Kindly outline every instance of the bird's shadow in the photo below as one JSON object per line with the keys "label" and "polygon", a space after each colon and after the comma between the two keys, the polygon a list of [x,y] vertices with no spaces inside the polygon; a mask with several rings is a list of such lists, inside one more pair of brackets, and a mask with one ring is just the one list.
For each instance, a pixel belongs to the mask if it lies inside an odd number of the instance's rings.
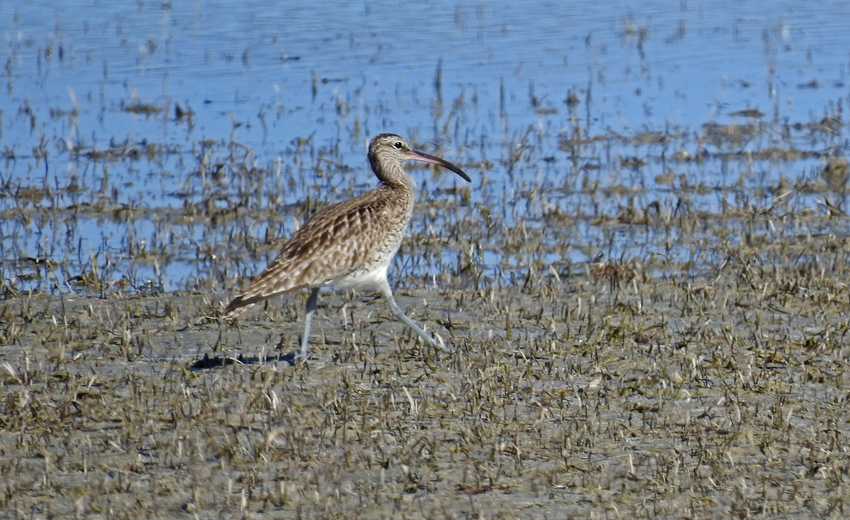
{"label": "bird's shadow", "polygon": [[276,362],[286,362],[293,366],[296,364],[297,360],[296,352],[292,352],[287,354],[282,354],[275,356],[244,356],[240,354],[236,357],[229,356],[217,356],[211,357],[206,353],[202,359],[196,361],[189,366],[190,370],[206,370],[235,364],[248,365],[259,363]]}

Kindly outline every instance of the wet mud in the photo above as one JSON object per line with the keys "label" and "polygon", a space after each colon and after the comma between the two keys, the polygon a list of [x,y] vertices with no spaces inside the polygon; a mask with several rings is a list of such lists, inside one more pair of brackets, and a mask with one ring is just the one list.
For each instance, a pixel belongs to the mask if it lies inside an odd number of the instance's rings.
{"label": "wet mud", "polygon": [[[393,268],[397,300],[413,319],[440,335],[454,353],[434,353],[392,316],[377,295],[322,291],[307,365],[291,363],[300,338],[306,293],[289,294],[245,315],[236,328],[220,320],[223,307],[245,278],[212,279],[192,290],[163,291],[154,284],[145,289],[87,271],[60,290],[22,290],[23,279],[4,280],[0,305],[2,508],[6,517],[175,518],[238,517],[251,518],[444,518],[665,517],[712,518],[720,516],[841,517],[845,512],[848,421],[848,286],[846,220],[840,205],[846,189],[846,163],[827,159],[809,181],[767,187],[762,201],[729,195],[716,210],[694,208],[683,201],[707,188],[677,185],[668,201],[600,210],[553,207],[509,225],[501,213],[441,192],[418,206],[411,232]],[[620,259],[605,254],[604,243],[582,243],[576,229],[600,230]],[[550,261],[549,253],[567,248],[586,250],[589,262]],[[210,203],[195,210],[212,226],[228,221],[227,212]],[[279,239],[251,243],[247,233],[238,244],[253,243],[258,255],[272,254]],[[540,207],[542,194],[531,190],[517,195],[518,206]],[[439,233],[424,224],[435,211],[462,216],[445,220]],[[22,268],[44,273],[61,268],[21,258]],[[611,185],[584,188],[601,199],[621,189]],[[503,252],[495,270],[481,261],[488,250]],[[21,191],[20,212],[35,211]],[[315,203],[282,211],[316,211]],[[122,219],[146,213],[128,208]],[[238,222],[246,210],[229,213]]]}
{"label": "wet mud", "polygon": [[[123,12],[107,20],[114,39],[101,40],[99,10],[82,27],[50,20],[48,38],[34,37],[16,13],[10,17],[0,176],[0,519],[259,518],[845,518],[849,496],[850,270],[845,64],[821,56],[841,30],[812,31],[779,15],[752,36],[753,14],[715,20],[698,9],[697,23],[677,22],[673,33],[618,17],[607,29],[565,39],[565,49],[513,48],[529,36],[555,41],[529,24],[526,35],[479,7],[481,17],[464,19],[465,9],[449,7],[448,36],[402,46],[383,32],[318,31],[330,14],[323,7],[288,39],[279,29],[301,17],[276,8],[232,27],[208,7],[140,2],[134,7],[155,24],[131,36],[135,18]],[[233,325],[221,320],[224,307],[268,262],[295,228],[324,207],[375,186],[362,145],[380,131],[391,131],[463,168],[474,181],[467,186],[434,169],[407,167],[419,186],[411,229],[389,271],[396,300],[414,321],[440,336],[451,352],[434,352],[399,322],[375,294],[322,290],[306,364],[295,363],[308,293],[298,292],[258,305]],[[690,90],[687,79],[716,62],[721,89]],[[460,63],[434,55],[433,42],[479,49]],[[522,6],[529,19],[550,20],[550,7]],[[69,89],[64,79],[86,74],[96,79]],[[550,32],[569,30],[572,8]],[[502,66],[505,50],[523,61]],[[673,54],[646,62],[657,48]],[[746,67],[754,54],[761,72]],[[788,65],[800,53],[806,65]]]}

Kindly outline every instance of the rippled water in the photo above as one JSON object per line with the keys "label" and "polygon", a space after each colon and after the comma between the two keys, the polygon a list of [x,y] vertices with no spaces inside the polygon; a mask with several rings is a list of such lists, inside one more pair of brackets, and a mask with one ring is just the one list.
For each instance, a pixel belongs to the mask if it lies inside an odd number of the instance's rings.
{"label": "rippled water", "polygon": [[[37,3],[0,4],[0,26],[5,46],[5,94],[0,97],[0,135],[5,157],[2,173],[0,267],[4,280],[14,278],[20,257],[63,259],[70,247],[77,262],[127,261],[142,242],[156,243],[169,209],[215,197],[226,207],[244,180],[204,175],[223,154],[274,173],[263,185],[265,203],[274,208],[310,197],[336,201],[374,185],[365,161],[365,145],[376,132],[393,131],[464,166],[475,179],[471,200],[498,206],[533,188],[546,194],[544,202],[569,212],[582,205],[616,206],[628,197],[639,206],[670,198],[670,184],[655,180],[671,171],[670,159],[677,153],[706,154],[705,162],[681,161],[672,169],[689,183],[730,187],[740,176],[743,191],[812,175],[823,166],[822,154],[846,154],[847,137],[841,125],[828,132],[814,131],[811,123],[840,116],[848,95],[846,72],[850,59],[850,4],[840,1],[816,3],[758,1],[605,3],[499,2],[469,6],[439,1],[403,5],[387,2],[292,6],[288,3],[66,2],[47,7]],[[130,268],[171,288],[183,285],[202,271],[188,251],[164,272],[149,261]],[[771,122],[771,129],[733,140],[699,141],[707,123],[747,123]],[[793,161],[760,158],[729,161],[712,154],[756,152],[780,145],[807,152]],[[10,218],[14,209],[48,206],[81,208],[77,219]],[[85,207],[99,201],[153,212],[136,220],[87,213]],[[590,182],[639,190],[626,196],[595,197],[577,188]],[[426,196],[460,182],[452,175],[420,176]],[[505,222],[538,218],[544,209],[503,207]],[[604,136],[607,140],[583,144],[577,159],[563,143],[577,132],[584,137]],[[717,208],[724,196],[710,191],[692,201],[695,208]],[[186,230],[184,249],[211,239],[199,228]],[[54,198],[20,197],[20,187],[39,189],[54,187]],[[676,137],[662,142],[636,138],[648,130]],[[600,242],[604,229],[582,228],[583,239]],[[587,261],[593,253],[573,253],[549,260]],[[644,168],[623,168],[621,158],[645,159]],[[572,109],[566,102],[571,93],[578,102]]]}

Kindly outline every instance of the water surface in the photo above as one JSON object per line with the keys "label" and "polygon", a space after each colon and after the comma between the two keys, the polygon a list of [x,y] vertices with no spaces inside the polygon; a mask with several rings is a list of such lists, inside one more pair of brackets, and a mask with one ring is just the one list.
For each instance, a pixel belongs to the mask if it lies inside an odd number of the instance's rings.
{"label": "water surface", "polygon": [[[267,258],[229,250],[232,225],[209,217],[210,209],[267,208],[242,230],[257,237],[286,237],[302,216],[293,206],[306,200],[336,201],[375,186],[365,159],[365,145],[375,133],[392,131],[463,166],[475,179],[463,208],[414,219],[414,231],[482,218],[475,205],[487,207],[503,226],[545,227],[549,244],[576,243],[580,248],[553,247],[541,259],[562,264],[654,254],[653,237],[636,239],[635,232],[592,222],[594,217],[657,204],[671,213],[685,201],[689,210],[717,212],[733,197],[742,205],[768,206],[777,185],[816,181],[829,157],[847,154],[847,137],[840,119],[847,99],[846,68],[850,60],[850,39],[843,27],[850,14],[847,3],[752,2],[536,3],[526,6],[505,1],[471,6],[439,1],[403,6],[388,2],[355,2],[334,7],[260,3],[68,2],[51,5],[0,5],[5,51],[5,95],[0,97],[4,165],[0,178],[0,272],[15,287],[67,287],[69,276],[98,270],[114,280],[169,289],[193,285],[210,274],[210,263],[223,254],[239,263],[225,275],[250,274],[263,267]],[[456,201],[457,178],[415,170],[423,200]],[[502,252],[497,238],[484,245],[480,260],[494,277],[529,260]],[[823,195],[800,191],[785,201],[787,211],[823,211]],[[547,227],[545,217],[553,212],[589,217],[556,229]],[[66,264],[61,270],[32,267],[48,261]]]}

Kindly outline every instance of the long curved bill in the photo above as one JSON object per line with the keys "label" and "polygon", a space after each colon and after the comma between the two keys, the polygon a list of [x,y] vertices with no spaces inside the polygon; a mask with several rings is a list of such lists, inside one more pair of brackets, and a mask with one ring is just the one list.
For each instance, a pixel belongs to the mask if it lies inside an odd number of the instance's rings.
{"label": "long curved bill", "polygon": [[442,166],[454,172],[468,182],[472,182],[469,176],[457,166],[447,161],[420,151],[412,150],[407,158],[410,160],[415,160],[437,165]]}

